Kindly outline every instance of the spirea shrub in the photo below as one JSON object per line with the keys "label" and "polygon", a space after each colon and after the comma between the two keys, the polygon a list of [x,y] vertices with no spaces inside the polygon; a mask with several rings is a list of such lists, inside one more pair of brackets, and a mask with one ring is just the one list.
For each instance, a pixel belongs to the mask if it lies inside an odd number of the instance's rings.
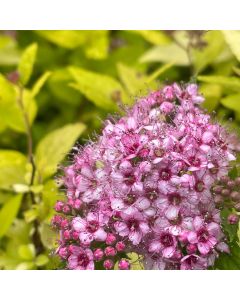
{"label": "spirea shrub", "polygon": [[[234,136],[202,110],[199,105],[205,100],[198,92],[197,84],[178,85],[174,83],[137,101],[133,107],[127,110],[124,116],[115,121],[107,120],[100,136],[93,142],[78,148],[78,152],[74,156],[72,164],[64,168],[63,182],[66,189],[67,202],[57,201],[55,208],[57,213],[51,223],[60,233],[59,246],[56,252],[65,264],[67,269],[107,269],[118,268],[122,270],[131,269],[131,262],[127,254],[133,252],[138,255],[145,269],[206,269],[214,265],[216,259],[221,252],[229,253],[228,241],[222,228],[222,218],[220,213],[224,206],[224,200],[226,196],[233,201],[227,202],[233,207],[240,199],[240,195],[234,188],[240,179],[230,180],[228,176],[229,171],[234,165],[237,144]],[[229,224],[236,224],[238,217],[233,211],[228,217]]]}

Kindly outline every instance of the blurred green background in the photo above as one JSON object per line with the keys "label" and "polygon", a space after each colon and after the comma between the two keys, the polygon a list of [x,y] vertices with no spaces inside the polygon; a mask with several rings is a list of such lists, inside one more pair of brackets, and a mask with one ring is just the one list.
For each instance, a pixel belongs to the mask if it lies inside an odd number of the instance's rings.
{"label": "blurred green background", "polygon": [[67,154],[77,141],[82,144],[96,133],[100,132],[102,121],[110,114],[122,114],[122,105],[131,105],[136,98],[168,82],[198,82],[207,101],[202,105],[222,122],[232,120],[230,125],[238,131],[240,116],[240,31],[132,31],[0,31],[0,38],[0,254],[0,269],[58,269],[60,265],[52,250],[55,246],[56,234],[50,229],[50,220],[54,213],[53,207],[56,200],[65,198],[55,179],[58,165],[71,159]]}

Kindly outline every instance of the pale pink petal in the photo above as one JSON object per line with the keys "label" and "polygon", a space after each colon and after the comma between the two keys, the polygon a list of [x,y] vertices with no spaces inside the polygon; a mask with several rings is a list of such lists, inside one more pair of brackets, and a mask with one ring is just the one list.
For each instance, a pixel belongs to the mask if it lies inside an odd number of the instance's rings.
{"label": "pale pink petal", "polygon": [[140,242],[142,238],[142,233],[139,231],[135,230],[131,232],[130,232],[129,236],[129,240],[132,241],[133,245],[138,245]]}
{"label": "pale pink petal", "polygon": [[163,257],[168,258],[170,258],[174,255],[175,251],[175,247],[166,247],[168,248],[164,248],[162,251],[162,253]]}
{"label": "pale pink petal", "polygon": [[115,222],[114,226],[117,232],[122,236],[127,236],[129,234],[129,230],[126,224],[126,223],[118,221],[116,222]]}
{"label": "pale pink petal", "polygon": [[101,241],[105,241],[107,237],[107,233],[101,228],[99,228],[93,235],[96,240]]}
{"label": "pale pink petal", "polygon": [[175,220],[178,216],[179,211],[179,207],[171,205],[170,205],[167,210],[166,209],[165,215],[168,220]]}
{"label": "pale pink petal", "polygon": [[191,242],[193,244],[198,242],[196,241],[198,241],[196,232],[191,231],[187,234],[187,238],[190,244]]}
{"label": "pale pink petal", "polygon": [[72,226],[74,230],[80,232],[80,231],[84,231],[86,227],[87,223],[87,221],[86,220],[81,218],[82,217],[77,217],[73,219],[72,222]]}
{"label": "pale pink petal", "polygon": [[150,202],[147,198],[143,197],[139,197],[141,198],[138,198],[134,205],[140,210],[145,210],[150,207]]}
{"label": "pale pink petal", "polygon": [[207,244],[209,243],[204,243],[200,242],[199,244],[198,242],[198,249],[201,254],[205,255],[209,253],[210,249],[209,245]]}
{"label": "pale pink petal", "polygon": [[228,245],[224,242],[219,242],[221,243],[218,243],[216,247],[219,251],[223,252],[230,253],[230,250]]}
{"label": "pale pink petal", "polygon": [[159,252],[162,248],[162,244],[158,241],[154,241],[150,243],[149,247],[148,251],[149,249],[149,252]]}
{"label": "pale pink petal", "polygon": [[85,245],[89,245],[93,240],[94,239],[93,235],[87,232],[82,232],[79,234],[79,238],[81,242]]}
{"label": "pale pink petal", "polygon": [[202,217],[196,216],[193,221],[193,223],[195,230],[198,230],[196,231],[200,230],[201,226],[202,228],[204,224],[204,221]]}
{"label": "pale pink petal", "polygon": [[139,226],[143,234],[145,234],[149,232],[149,227],[147,223],[145,222],[141,222],[140,221]]}

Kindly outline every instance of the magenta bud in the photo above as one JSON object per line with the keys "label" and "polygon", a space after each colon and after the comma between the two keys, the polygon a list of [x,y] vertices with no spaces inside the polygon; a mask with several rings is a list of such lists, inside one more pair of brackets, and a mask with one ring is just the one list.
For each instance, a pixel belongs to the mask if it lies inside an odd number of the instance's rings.
{"label": "magenta bud", "polygon": [[239,220],[239,216],[235,214],[230,214],[228,217],[228,223],[232,225],[237,224],[238,220]]}
{"label": "magenta bud", "polygon": [[111,234],[113,233],[109,233],[107,234],[106,243],[107,245],[111,245],[115,243],[116,239],[115,235]]}
{"label": "magenta bud", "polygon": [[230,195],[233,200],[240,200],[240,193],[236,191],[233,191]]}
{"label": "magenta bud", "polygon": [[114,248],[110,246],[106,247],[104,252],[106,256],[115,256],[116,255],[116,251],[115,248]]}
{"label": "magenta bud", "polygon": [[53,226],[60,226],[62,221],[63,220],[61,216],[57,215],[56,215],[52,218],[52,222],[51,220]]}
{"label": "magenta bud", "polygon": [[62,212],[63,206],[64,208],[64,203],[60,201],[57,201],[54,207],[55,211],[58,212]]}
{"label": "magenta bud", "polygon": [[187,253],[190,254],[192,254],[196,252],[197,250],[197,246],[194,244],[188,244],[186,248],[187,249]]}
{"label": "magenta bud", "polygon": [[73,207],[77,210],[79,210],[81,208],[82,202],[81,200],[77,199],[74,203]]}
{"label": "magenta bud", "polygon": [[112,260],[107,259],[107,260],[104,261],[103,265],[105,269],[109,270],[113,268],[114,264]]}
{"label": "magenta bud", "polygon": [[71,239],[71,232],[69,230],[65,230],[63,233],[63,237],[68,240]]}
{"label": "magenta bud", "polygon": [[120,270],[129,270],[130,266],[129,260],[128,262],[126,259],[121,259],[119,262],[118,266]]}
{"label": "magenta bud", "polygon": [[124,250],[125,248],[126,247],[124,242],[120,241],[121,242],[117,242],[116,246],[115,246],[117,251],[119,251],[119,252]]}
{"label": "magenta bud", "polygon": [[74,240],[78,240],[79,238],[79,232],[75,231],[72,232],[72,237]]}
{"label": "magenta bud", "polygon": [[102,259],[104,255],[104,253],[102,249],[99,248],[95,250],[94,253],[94,259],[97,261],[103,260]]}
{"label": "magenta bud", "polygon": [[72,211],[71,210],[70,206],[66,204],[65,206],[64,204],[63,210],[62,208],[63,213],[68,214]]}
{"label": "magenta bud", "polygon": [[66,259],[68,256],[68,249],[65,247],[63,247],[59,249],[58,253],[61,258]]}
{"label": "magenta bud", "polygon": [[69,224],[68,225],[68,220],[67,219],[63,219],[61,222],[61,225],[60,225],[62,229],[67,228]]}

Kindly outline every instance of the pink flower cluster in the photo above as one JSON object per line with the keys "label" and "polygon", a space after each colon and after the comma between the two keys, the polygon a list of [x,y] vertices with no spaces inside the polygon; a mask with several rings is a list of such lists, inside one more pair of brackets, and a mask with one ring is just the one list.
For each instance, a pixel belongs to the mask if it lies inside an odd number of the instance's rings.
{"label": "pink flower cluster", "polygon": [[220,179],[228,174],[230,161],[235,160],[232,148],[228,143],[228,134],[222,126],[212,120],[198,105],[205,100],[198,92],[197,84],[178,85],[174,83],[139,100],[132,108],[128,109],[125,116],[116,121],[107,120],[101,136],[97,140],[80,149],[74,157],[73,163],[65,168],[63,180],[67,191],[67,202],[57,202],[55,208],[58,213],[52,220],[53,225],[60,231],[58,254],[65,262],[68,269],[112,269],[117,263],[119,269],[129,269],[131,265],[126,253],[133,252],[139,254],[146,269],[205,269],[213,265],[219,252],[229,252],[221,226],[220,212],[215,203],[211,187]]}

